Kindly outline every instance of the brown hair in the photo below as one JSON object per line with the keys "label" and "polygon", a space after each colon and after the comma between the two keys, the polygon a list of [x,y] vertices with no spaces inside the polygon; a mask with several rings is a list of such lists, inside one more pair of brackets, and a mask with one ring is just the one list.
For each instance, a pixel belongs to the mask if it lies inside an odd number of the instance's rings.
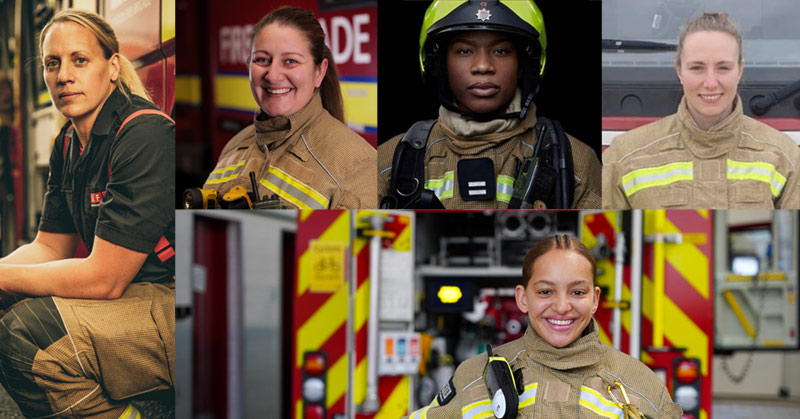
{"label": "brown hair", "polygon": [[128,92],[153,102],[150,96],[130,61],[119,53],[119,43],[113,30],[106,20],[96,13],[78,9],[64,9],[55,14],[42,30],[39,37],[39,49],[43,59],[43,48],[44,38],[54,23],[67,22],[75,23],[90,31],[96,38],[106,59],[110,59],[113,54],[118,54],[120,61],[120,71],[117,83],[125,87],[119,90],[128,98]]}
{"label": "brown hair", "polygon": [[[310,11],[292,7],[281,7],[264,16],[254,27],[251,36],[251,51],[255,36],[265,27],[270,24],[276,23],[293,27],[304,33],[310,44],[310,49],[315,65],[319,66],[325,58],[328,62],[327,71],[319,89],[323,106],[331,115],[340,121],[344,123],[344,109],[342,96],[338,79],[338,74],[332,54],[325,42],[325,34],[319,22]],[[253,58],[249,57],[248,62]]]}
{"label": "brown hair", "polygon": [[590,262],[593,282],[596,276],[596,264],[595,259],[591,252],[585,245],[575,238],[566,234],[564,235],[554,235],[546,238],[538,242],[530,249],[525,258],[523,264],[523,270],[522,285],[527,288],[528,282],[532,277],[534,264],[537,259],[546,253],[552,250],[570,250],[581,255]]}
{"label": "brown hair", "polygon": [[736,24],[726,13],[705,12],[701,15],[691,19],[684,23],[679,32],[678,43],[676,48],[677,54],[676,62],[679,66],[681,62],[681,53],[684,41],[687,35],[695,32],[704,31],[716,31],[726,33],[732,36],[737,42],[739,53],[738,63],[742,63],[742,39]]}

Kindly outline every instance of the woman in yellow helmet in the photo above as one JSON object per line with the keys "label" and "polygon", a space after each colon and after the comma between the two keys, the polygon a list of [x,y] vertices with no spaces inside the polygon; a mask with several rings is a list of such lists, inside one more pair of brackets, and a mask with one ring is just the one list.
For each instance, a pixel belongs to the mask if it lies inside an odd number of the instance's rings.
{"label": "woman in yellow helmet", "polygon": [[533,97],[537,93],[546,62],[547,38],[542,14],[534,1],[435,1],[427,9],[420,34],[419,59],[423,76],[435,84],[439,105],[439,119],[412,126],[405,135],[399,135],[379,146],[378,167],[379,171],[378,190],[382,206],[390,208],[440,208],[459,209],[522,208],[597,208],[600,204],[600,168],[598,159],[590,147],[563,132],[557,122],[537,117]]}

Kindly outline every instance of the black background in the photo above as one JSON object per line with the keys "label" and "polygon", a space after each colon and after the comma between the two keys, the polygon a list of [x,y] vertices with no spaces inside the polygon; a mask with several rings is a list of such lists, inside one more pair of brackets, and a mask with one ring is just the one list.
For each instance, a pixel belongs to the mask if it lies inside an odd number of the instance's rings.
{"label": "black background", "polygon": [[[544,16],[547,39],[547,58],[541,89],[534,98],[537,108],[537,114],[560,121],[567,132],[594,148],[599,158],[601,145],[601,47],[601,2],[597,0],[537,0],[537,5]],[[378,3],[378,132],[379,144],[405,131],[415,122],[422,119],[435,119],[438,115],[438,101],[434,87],[423,84],[418,57],[420,31],[425,10],[429,7],[430,1],[385,0]]]}

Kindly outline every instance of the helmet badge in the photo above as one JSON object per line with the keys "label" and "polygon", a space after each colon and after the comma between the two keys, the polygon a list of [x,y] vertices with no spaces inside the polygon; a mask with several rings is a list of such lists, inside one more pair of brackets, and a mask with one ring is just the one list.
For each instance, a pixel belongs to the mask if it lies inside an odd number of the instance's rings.
{"label": "helmet badge", "polygon": [[490,11],[485,8],[478,10],[476,14],[477,18],[478,19],[484,22],[490,19],[492,15],[491,15]]}

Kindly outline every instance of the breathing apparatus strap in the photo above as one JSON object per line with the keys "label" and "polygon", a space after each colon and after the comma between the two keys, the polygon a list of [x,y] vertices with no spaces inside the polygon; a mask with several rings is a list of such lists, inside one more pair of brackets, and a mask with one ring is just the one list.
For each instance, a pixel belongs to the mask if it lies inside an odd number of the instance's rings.
{"label": "breathing apparatus strap", "polygon": [[[535,201],[542,201],[548,209],[570,209],[573,200],[575,184],[573,158],[569,139],[558,121],[554,121],[539,116],[535,130],[538,135],[533,155],[522,162],[517,172],[513,193],[508,209],[533,209]],[[430,132],[436,120],[417,121],[403,137],[396,148],[393,157],[390,190],[387,196],[381,199],[380,207],[386,209],[445,209],[432,190],[424,189],[425,169],[425,150]]]}
{"label": "breathing apparatus strap", "polygon": [[381,199],[380,207],[387,209],[444,209],[444,207],[436,196],[433,191],[424,189],[425,169],[425,148],[431,129],[437,120],[425,120],[414,123],[396,147],[393,158],[389,195]]}
{"label": "breathing apparatus strap", "polygon": [[568,137],[559,123],[544,117],[539,117],[536,125],[537,141],[533,155],[523,160],[518,171],[514,186],[514,190],[508,208],[513,209],[531,209],[535,207],[535,202],[540,201],[549,209],[569,209],[573,200],[575,183],[574,178],[574,169],[571,148]]}

